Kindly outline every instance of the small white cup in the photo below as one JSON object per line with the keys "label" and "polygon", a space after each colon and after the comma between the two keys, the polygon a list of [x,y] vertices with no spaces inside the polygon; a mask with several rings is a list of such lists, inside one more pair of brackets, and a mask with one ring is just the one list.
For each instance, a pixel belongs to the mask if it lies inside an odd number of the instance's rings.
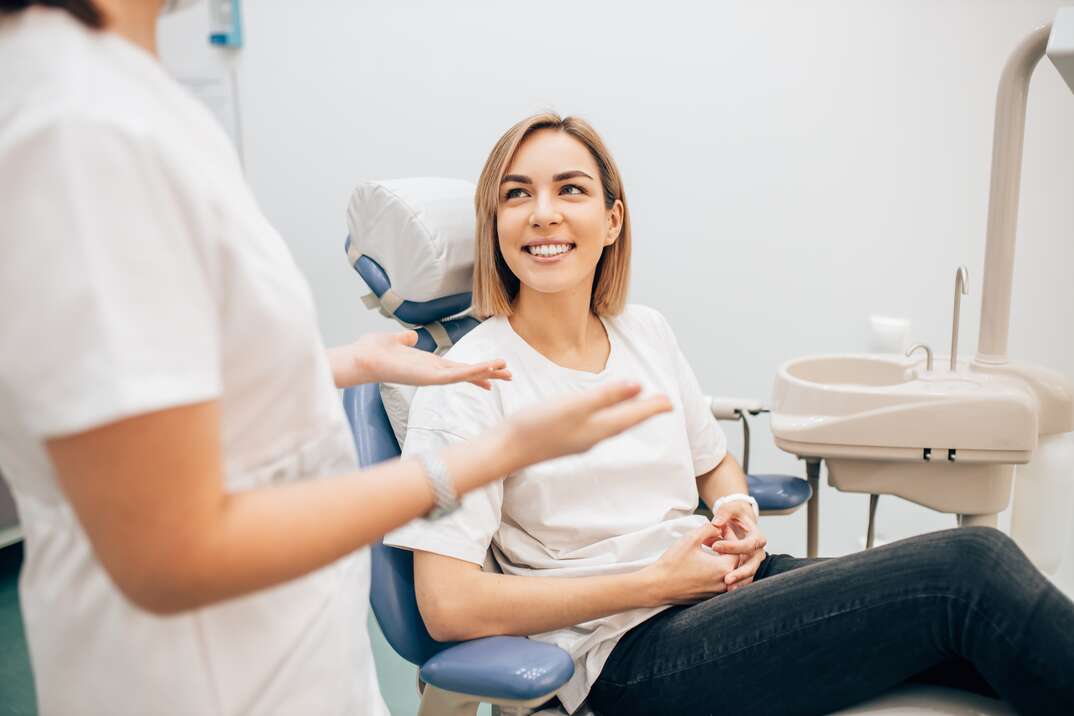
{"label": "small white cup", "polygon": [[903,354],[908,346],[910,330],[910,323],[909,319],[874,315],[869,318],[871,330],[869,344],[869,352],[876,353],[888,353]]}

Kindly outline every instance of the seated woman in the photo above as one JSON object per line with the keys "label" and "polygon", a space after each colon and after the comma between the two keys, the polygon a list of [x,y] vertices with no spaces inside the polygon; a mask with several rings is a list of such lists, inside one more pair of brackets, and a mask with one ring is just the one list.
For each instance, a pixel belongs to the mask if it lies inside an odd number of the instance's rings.
{"label": "seated woman", "polygon": [[[865,699],[913,677],[999,694],[1025,713],[1074,713],[1074,605],[1037,571],[1008,537],[990,528],[965,528],[924,535],[834,560],[767,555],[745,480],[665,319],[653,309],[625,304],[631,245],[629,213],[617,167],[598,135],[582,120],[544,113],[510,128],[493,149],[478,183],[474,306],[487,319],[451,349],[450,358],[467,363],[494,354],[506,358],[515,378],[486,392],[463,384],[419,389],[412,406],[404,454],[440,449],[551,399],[619,377],[641,382],[644,392],[665,394],[674,408],[580,455],[540,463],[465,497],[459,510],[436,522],[416,521],[385,538],[385,543],[413,550],[418,605],[431,635],[438,640],[462,640],[499,634],[524,635],[556,644],[571,653],[577,670],[556,696],[571,713],[583,703],[608,714],[775,713],[825,713]],[[716,508],[713,523],[693,513],[700,498]],[[502,574],[481,569],[490,550]]]}

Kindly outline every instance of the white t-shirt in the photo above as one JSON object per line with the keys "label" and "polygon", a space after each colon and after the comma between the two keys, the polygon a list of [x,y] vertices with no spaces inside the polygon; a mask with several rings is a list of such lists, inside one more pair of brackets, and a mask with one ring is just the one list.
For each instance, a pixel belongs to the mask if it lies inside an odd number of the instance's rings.
{"label": "white t-shirt", "polygon": [[[465,496],[459,510],[437,521],[416,520],[385,537],[386,544],[445,555],[482,565],[490,546],[497,565],[505,574],[571,577],[631,572],[655,561],[676,539],[705,523],[705,518],[694,514],[699,498],[695,477],[712,470],[726,455],[726,437],[709,411],[695,377],[663,316],[651,309],[633,304],[618,316],[603,319],[612,348],[605,367],[599,374],[565,368],[544,357],[517,335],[506,318],[493,317],[473,329],[448,352],[449,359],[474,363],[492,356],[505,358],[514,378],[509,382],[497,382],[490,393],[467,384],[418,389],[412,404],[404,454],[433,450],[477,434],[515,413],[572,392],[584,391],[612,379],[625,378],[641,382],[644,394],[665,393],[675,410],[651,419],[581,454],[553,460],[524,470]],[[663,609],[637,609],[531,637],[555,644],[572,654],[576,673],[557,695],[570,712],[581,704],[621,635]]]}
{"label": "white t-shirt", "polygon": [[311,292],[280,237],[258,209],[229,140],[207,111],[167,76],[151,56],[114,34],[90,31],[61,11],[34,9],[0,20],[0,443],[0,466],[15,495],[27,551],[19,589],[40,710],[44,714],[387,714],[377,686],[366,627],[370,561],[365,550],[285,585],[172,617],[153,616],[127,602],[104,571],[58,484],[43,444],[47,438],[81,432],[129,416],[210,399],[220,401],[223,472],[227,489],[237,491],[355,470],[356,456],[319,335]]}

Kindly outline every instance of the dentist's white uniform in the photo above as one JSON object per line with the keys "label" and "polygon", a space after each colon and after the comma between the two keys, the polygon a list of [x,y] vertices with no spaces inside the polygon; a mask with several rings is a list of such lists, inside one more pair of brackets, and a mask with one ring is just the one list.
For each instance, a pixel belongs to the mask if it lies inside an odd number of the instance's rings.
{"label": "dentist's white uniform", "polygon": [[33,9],[0,21],[0,468],[13,486],[26,540],[20,597],[42,714],[383,714],[366,629],[370,562],[364,550],[295,582],[175,617],[155,617],[132,606],[108,578],[58,485],[42,441],[148,412],[213,399],[221,401],[223,466],[228,489],[237,490],[352,471],[357,467],[354,449],[327,364],[309,289],[282,241],[257,208],[229,141],[210,115],[167,76],[151,56],[116,35],[90,31],[61,11]]}

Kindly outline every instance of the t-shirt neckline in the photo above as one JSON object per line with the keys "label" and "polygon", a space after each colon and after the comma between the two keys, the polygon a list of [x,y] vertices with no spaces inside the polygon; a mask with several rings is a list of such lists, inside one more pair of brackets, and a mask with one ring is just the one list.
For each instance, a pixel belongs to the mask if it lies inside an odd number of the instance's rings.
{"label": "t-shirt neckline", "polygon": [[585,380],[593,381],[602,379],[608,376],[617,354],[616,340],[611,327],[606,319],[598,314],[597,316],[603,326],[609,342],[609,352],[603,368],[599,372],[594,372],[566,367],[555,362],[536,349],[517,333],[506,316],[500,317],[505,325],[506,330],[515,342],[521,346],[523,350],[532,355],[538,360],[558,371]]}

